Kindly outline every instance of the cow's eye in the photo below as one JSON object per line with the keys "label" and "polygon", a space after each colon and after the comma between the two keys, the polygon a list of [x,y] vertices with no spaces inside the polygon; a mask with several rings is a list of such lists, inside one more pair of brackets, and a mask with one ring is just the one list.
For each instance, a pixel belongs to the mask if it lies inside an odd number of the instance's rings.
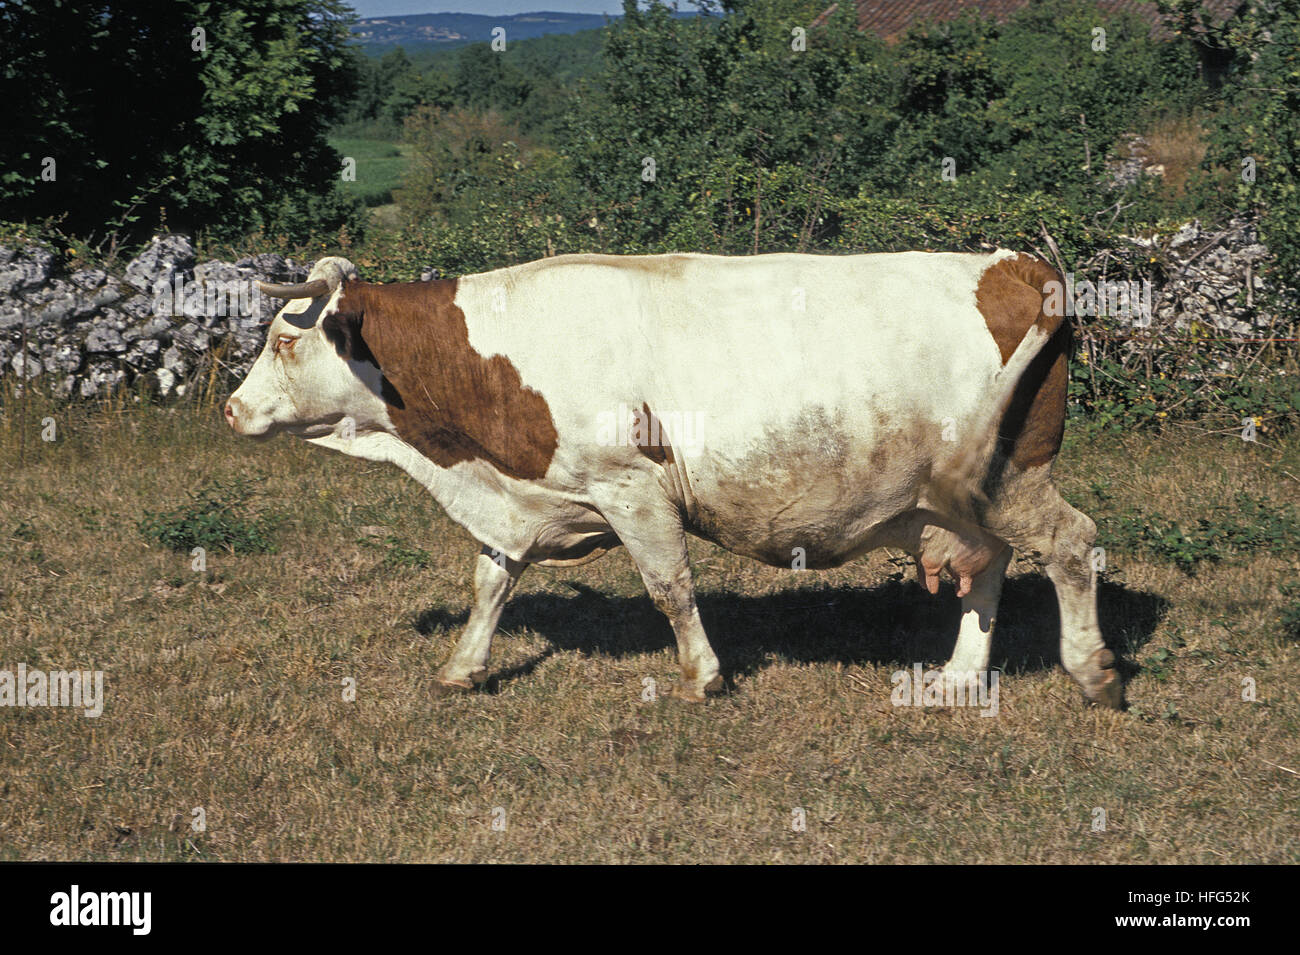
{"label": "cow's eye", "polygon": [[274,347],[274,351],[278,354],[283,349],[291,350],[299,337],[286,335],[279,335],[276,340]]}

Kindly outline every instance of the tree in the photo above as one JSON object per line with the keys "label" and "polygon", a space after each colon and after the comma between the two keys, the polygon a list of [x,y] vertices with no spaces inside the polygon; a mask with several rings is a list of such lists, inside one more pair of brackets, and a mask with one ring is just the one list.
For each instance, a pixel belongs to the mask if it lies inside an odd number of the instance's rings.
{"label": "tree", "polygon": [[405,120],[405,139],[412,148],[412,164],[395,198],[405,211],[417,218],[433,217],[444,222],[458,217],[458,212],[470,199],[470,193],[491,192],[500,186],[501,159],[511,147],[518,156],[520,133],[493,110],[480,113],[459,108],[446,109],[425,105],[415,109]]}
{"label": "tree", "polygon": [[[599,84],[588,84],[566,130],[568,151],[609,227],[634,248],[656,248],[670,235],[685,236],[679,222],[706,214],[698,199],[734,185],[744,188],[749,202],[738,201],[719,211],[726,216],[756,219],[759,172],[800,164],[828,188],[853,193],[891,139],[896,117],[885,105],[892,102],[891,81],[879,64],[880,42],[857,31],[852,4],[842,3],[828,24],[811,27],[825,4],[800,0],[733,0],[721,5],[722,17],[677,18],[661,3],[641,10],[635,0],[625,0],[623,19],[608,29]],[[726,235],[734,231],[719,222],[718,229]]]}
{"label": "tree", "polygon": [[1034,188],[1088,202],[1107,189],[1106,160],[1124,133],[1131,131],[1146,113],[1186,105],[1204,86],[1197,82],[1195,57],[1188,43],[1156,43],[1149,38],[1149,24],[1129,14],[1112,15],[1083,0],[1038,0],[1001,25],[969,15],[955,21],[915,27],[895,50],[903,87],[899,108],[903,118],[884,170],[892,182],[910,181],[922,192],[934,187],[943,157],[953,157],[960,178],[976,171],[997,182]]}
{"label": "tree", "polygon": [[[0,203],[8,217],[34,219],[63,216],[63,228],[84,235],[136,219],[132,230],[140,234],[158,225],[164,207],[169,226],[235,237],[259,226],[274,228],[285,209],[330,196],[340,178],[340,157],[325,144],[325,131],[355,92],[355,64],[346,47],[351,12],[338,0],[71,0],[10,0],[0,5],[0,141]],[[336,218],[350,215],[348,204],[333,202]]]}
{"label": "tree", "polygon": [[[1223,197],[1232,208],[1254,209],[1260,216],[1260,233],[1270,252],[1269,271],[1274,287],[1300,285],[1300,142],[1300,6],[1292,0],[1262,0],[1223,24],[1213,25],[1196,16],[1198,3],[1185,0],[1172,5],[1181,16],[1185,32],[1197,27],[1208,43],[1229,51],[1233,58],[1224,92],[1227,102],[1219,117],[1206,163],[1228,170],[1233,187],[1231,194]],[[1293,295],[1280,299],[1278,304],[1294,314],[1299,310]]]}

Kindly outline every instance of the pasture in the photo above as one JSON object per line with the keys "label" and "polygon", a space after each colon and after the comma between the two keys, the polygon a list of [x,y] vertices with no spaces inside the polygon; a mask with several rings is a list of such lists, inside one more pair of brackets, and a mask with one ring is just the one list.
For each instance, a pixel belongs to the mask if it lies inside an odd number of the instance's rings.
{"label": "pasture", "polygon": [[366,137],[336,137],[329,138],[329,143],[341,156],[355,160],[355,180],[342,180],[342,187],[345,192],[359,197],[371,208],[382,208],[393,203],[392,191],[400,186],[410,160],[407,147],[401,143]]}
{"label": "pasture", "polygon": [[[1300,861],[1300,588],[1291,510],[1300,500],[1300,439],[1193,433],[1069,436],[1056,470],[1064,494],[1098,521],[1107,553],[1100,612],[1108,641],[1126,660],[1129,712],[1087,710],[1057,660],[1058,621],[1050,584],[1025,563],[1012,563],[992,658],[1002,672],[999,712],[891,705],[892,672],[946,660],[956,635],[958,605],[950,583],[933,599],[918,587],[910,559],[882,551],[832,572],[769,569],[697,541],[691,545],[702,615],[729,681],[727,693],[697,707],[665,698],[677,675],[671,633],[622,550],[581,568],[527,571],[503,618],[484,690],[463,696],[435,696],[433,679],[467,614],[474,545],[405,474],[280,437],[263,444],[235,438],[212,401],[162,408],[119,401],[73,408],[32,400],[21,467],[18,405],[10,398],[0,415],[0,667],[103,669],[107,704],[98,719],[60,708],[0,708],[0,859],[487,862],[1294,863]],[[141,532],[140,521],[187,505],[203,487],[230,487],[249,483],[230,508],[276,548],[265,554],[209,550],[205,570]],[[55,418],[55,441],[40,441],[41,418]]]}

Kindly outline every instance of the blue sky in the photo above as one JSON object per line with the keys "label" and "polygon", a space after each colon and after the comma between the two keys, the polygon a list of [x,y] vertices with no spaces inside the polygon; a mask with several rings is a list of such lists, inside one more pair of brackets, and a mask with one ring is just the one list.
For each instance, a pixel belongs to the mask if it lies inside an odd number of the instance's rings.
{"label": "blue sky", "polygon": [[[351,0],[350,4],[363,18],[388,15],[445,12],[473,13],[489,15],[505,15],[541,11],[622,14],[622,0]],[[690,3],[682,2],[678,5],[683,10],[694,9]]]}

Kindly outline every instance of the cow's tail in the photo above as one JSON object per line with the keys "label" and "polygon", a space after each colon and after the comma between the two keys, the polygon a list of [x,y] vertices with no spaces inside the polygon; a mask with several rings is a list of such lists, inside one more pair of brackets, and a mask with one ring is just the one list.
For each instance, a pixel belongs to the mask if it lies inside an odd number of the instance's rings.
{"label": "cow's tail", "polygon": [[[1063,309],[1047,306],[1050,301],[1061,302],[1060,296],[1046,287],[1037,289],[1043,298],[1035,320],[997,374],[984,402],[970,424],[957,437],[957,451],[934,467],[929,484],[930,493],[957,513],[967,513],[977,504],[988,503],[983,484],[995,449],[1002,420],[1027,369],[1060,328],[1064,320]],[[1047,281],[1062,281],[1056,270],[1049,270],[1055,278]]]}

